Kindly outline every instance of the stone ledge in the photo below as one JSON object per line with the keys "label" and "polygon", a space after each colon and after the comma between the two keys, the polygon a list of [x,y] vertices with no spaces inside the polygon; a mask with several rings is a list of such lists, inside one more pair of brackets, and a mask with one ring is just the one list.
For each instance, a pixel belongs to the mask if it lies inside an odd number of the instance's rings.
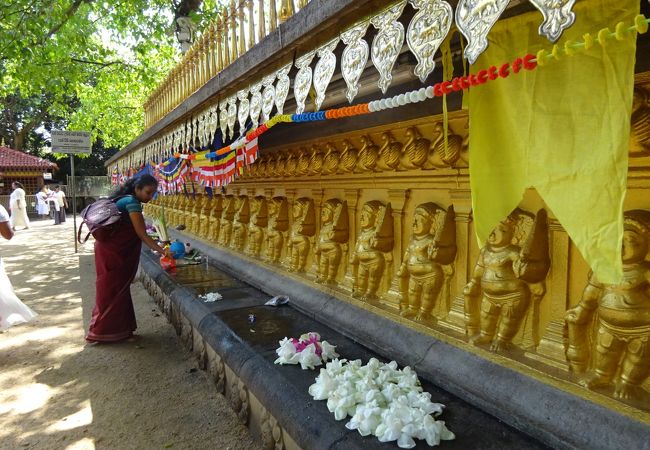
{"label": "stone ledge", "polygon": [[416,369],[421,378],[435,381],[436,385],[554,448],[577,448],[604,449],[621,448],[650,449],[650,441],[642,437],[650,435],[650,426],[510,369],[497,364],[338,299],[328,294],[262,266],[255,264],[229,251],[213,247],[200,240],[172,231],[173,235],[191,243],[194,247],[207,254],[218,268],[271,295],[285,294],[291,297],[293,306],[309,317],[315,319],[388,359],[394,359],[401,365],[410,365]]}
{"label": "stone ledge", "polygon": [[[316,331],[336,345],[340,353],[346,358],[367,360],[378,355],[291,307],[274,308],[261,306],[268,296],[237,281],[233,287],[220,288],[218,283],[224,283],[223,278],[219,278],[214,286],[180,285],[176,282],[183,279],[180,268],[176,279],[163,271],[145,250],[141,259],[143,283],[172,323],[186,348],[196,356],[199,367],[207,369],[214,381],[218,391],[225,395],[240,418],[268,449],[294,448],[319,449],[396,448],[394,443],[381,444],[373,437],[362,437],[355,431],[348,430],[327,411],[325,402],[314,401],[308,394],[308,388],[318,371],[306,372],[295,366],[277,366],[273,364],[278,340],[285,336],[294,336],[307,331]],[[539,444],[452,395],[422,380],[424,389],[437,401],[448,406],[442,418],[458,436],[456,440],[443,443],[446,449],[482,448],[487,449],[520,448],[534,449],[541,448]],[[199,301],[196,296],[202,290],[218,290],[225,298],[212,304]],[[258,315],[258,333],[251,332],[247,319],[249,312]],[[420,449],[429,448],[422,441],[416,448]]]}

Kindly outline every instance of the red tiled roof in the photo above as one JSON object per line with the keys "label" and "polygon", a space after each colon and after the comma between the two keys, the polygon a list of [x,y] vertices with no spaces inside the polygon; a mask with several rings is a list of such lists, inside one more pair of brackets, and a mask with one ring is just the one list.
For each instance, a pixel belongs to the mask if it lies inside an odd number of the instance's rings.
{"label": "red tiled roof", "polygon": [[15,169],[58,169],[58,166],[53,162],[6,147],[0,147],[0,170]]}

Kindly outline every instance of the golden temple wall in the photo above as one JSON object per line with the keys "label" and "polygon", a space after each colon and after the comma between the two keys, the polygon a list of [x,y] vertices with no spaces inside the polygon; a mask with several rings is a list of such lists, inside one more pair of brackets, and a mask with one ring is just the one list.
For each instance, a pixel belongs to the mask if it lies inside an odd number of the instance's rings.
{"label": "golden temple wall", "polygon": [[[631,274],[623,285],[610,287],[590,283],[600,291],[591,303],[583,300],[591,271],[559,222],[533,189],[526,192],[517,210],[503,222],[484,249],[480,249],[473,230],[468,170],[467,114],[463,112],[450,113],[446,146],[441,117],[429,117],[340,135],[326,140],[300,142],[289,147],[265,149],[257,162],[222,194],[194,199],[175,194],[146,206],[145,213],[156,218],[164,210],[169,226],[185,225],[187,232],[233,252],[255,264],[267,265],[347,301],[497,362],[647,422],[650,416],[648,369],[650,365],[650,269],[647,244],[650,239],[650,225],[642,213],[628,217],[626,228],[645,238],[645,258],[627,266]],[[637,76],[625,211],[650,209],[650,75]],[[599,322],[606,319],[602,298],[614,292],[625,300],[614,308],[618,322],[614,331]],[[567,319],[580,303],[591,315],[575,326]]]}

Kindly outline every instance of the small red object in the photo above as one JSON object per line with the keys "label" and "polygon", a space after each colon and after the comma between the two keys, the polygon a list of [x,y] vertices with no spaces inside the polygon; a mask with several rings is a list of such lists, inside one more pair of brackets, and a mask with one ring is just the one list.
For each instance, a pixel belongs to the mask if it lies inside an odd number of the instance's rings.
{"label": "small red object", "polygon": [[175,269],[176,266],[176,262],[174,258],[166,257],[168,256],[162,256],[160,259],[160,263],[163,270],[170,270]]}

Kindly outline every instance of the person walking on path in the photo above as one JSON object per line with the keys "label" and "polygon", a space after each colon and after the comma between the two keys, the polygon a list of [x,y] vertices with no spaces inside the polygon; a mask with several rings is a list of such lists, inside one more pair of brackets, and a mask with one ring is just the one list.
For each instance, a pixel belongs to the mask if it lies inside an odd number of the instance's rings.
{"label": "person walking on path", "polygon": [[66,208],[68,208],[67,200],[65,194],[61,189],[59,185],[54,186],[54,191],[53,196],[55,200],[58,210],[55,210],[55,225],[60,224],[66,221]]}
{"label": "person walking on path", "polygon": [[137,326],[130,289],[138,267],[142,242],[161,255],[169,255],[169,252],[160,247],[146,232],[141,203],[148,203],[153,197],[157,188],[157,181],[152,175],[143,175],[129,180],[116,190],[110,198],[114,201],[122,217],[110,234],[103,238],[96,236],[95,248],[96,282],[96,299],[86,339],[89,343],[100,342],[114,342],[131,338]]}
{"label": "person walking on path", "polygon": [[36,195],[36,208],[37,212],[41,217],[41,219],[45,219],[49,215],[50,211],[49,204],[47,200],[48,195],[46,191],[46,186],[43,186]]}
{"label": "person walking on path", "polygon": [[26,195],[23,186],[20,182],[13,182],[12,185],[13,190],[10,199],[10,208],[11,212],[10,223],[12,230],[16,231],[16,226],[23,226],[26,230],[30,225],[27,214]]}
{"label": "person walking on path", "polygon": [[[4,262],[0,258],[0,332],[1,332],[14,325],[27,322],[33,319],[37,314],[21,302],[14,292],[13,287],[5,271]],[[9,224],[10,219],[9,215],[4,207],[0,205],[0,236],[8,240],[12,238],[14,234]]]}

